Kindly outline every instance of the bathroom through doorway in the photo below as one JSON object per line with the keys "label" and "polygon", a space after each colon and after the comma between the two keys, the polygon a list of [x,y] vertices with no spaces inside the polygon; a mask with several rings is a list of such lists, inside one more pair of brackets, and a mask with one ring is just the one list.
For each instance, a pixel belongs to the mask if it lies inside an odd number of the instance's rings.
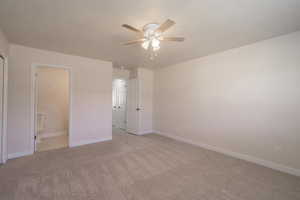
{"label": "bathroom through doorway", "polygon": [[57,67],[41,66],[36,66],[35,71],[34,89],[35,93],[35,101],[34,105],[35,109],[35,131],[34,138],[35,144],[34,150],[38,152],[45,151],[62,148],[65,148],[69,146],[69,124],[70,84],[70,73],[68,69],[61,68]]}

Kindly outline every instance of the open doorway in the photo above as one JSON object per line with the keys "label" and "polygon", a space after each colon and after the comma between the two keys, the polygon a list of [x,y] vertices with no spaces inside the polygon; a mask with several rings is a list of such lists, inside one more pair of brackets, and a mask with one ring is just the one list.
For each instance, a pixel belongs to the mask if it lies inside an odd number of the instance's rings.
{"label": "open doorway", "polygon": [[127,80],[118,78],[113,80],[113,90],[112,103],[113,109],[112,107],[113,116],[112,114],[113,118],[112,123],[114,128],[118,128],[124,130],[126,129],[127,119],[126,120],[127,112]]}
{"label": "open doorway", "polygon": [[47,66],[36,66],[34,70],[35,71],[34,88],[35,95],[34,108],[34,128],[35,126],[34,135],[34,150],[38,152],[43,151],[53,150],[54,149],[65,148],[69,146],[69,137],[70,97],[70,71],[64,68]]}
{"label": "open doorway", "polygon": [[112,118],[113,138],[114,140],[126,137],[125,134],[127,134],[126,129],[127,131],[127,123],[128,99],[127,95],[128,91],[128,83],[130,72],[130,71],[125,69],[121,67],[122,68],[113,68],[112,87]]}

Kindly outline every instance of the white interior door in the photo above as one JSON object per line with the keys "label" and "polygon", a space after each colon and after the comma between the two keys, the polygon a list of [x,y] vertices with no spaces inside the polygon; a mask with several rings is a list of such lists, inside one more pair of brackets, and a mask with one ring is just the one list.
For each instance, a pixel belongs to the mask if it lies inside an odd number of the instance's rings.
{"label": "white interior door", "polygon": [[115,82],[113,82],[112,100],[112,123],[113,127],[118,127],[117,120],[118,122],[117,107],[118,103],[117,100],[118,102],[117,88],[115,84]]}
{"label": "white interior door", "polygon": [[113,123],[113,127],[124,129],[126,129],[126,92],[127,94],[126,87],[126,81],[121,79],[115,79],[113,82],[113,95],[112,99],[113,99],[112,105],[113,105],[112,111],[113,117],[112,121]]}
{"label": "white interior door", "polygon": [[127,132],[135,134],[138,134],[139,132],[139,96],[138,89],[139,91],[138,84],[138,79],[131,79],[128,81],[127,94]]}
{"label": "white interior door", "polygon": [[37,145],[38,139],[37,141],[38,133],[38,80],[37,76],[38,78],[38,74],[39,73],[35,72],[34,77],[34,153],[36,150]]}
{"label": "white interior door", "polygon": [[2,57],[0,57],[0,160],[1,158],[0,163],[2,162],[3,144],[3,129],[4,125],[3,121],[4,117],[4,61]]}
{"label": "white interior door", "polygon": [[126,87],[126,82],[123,80],[122,80],[119,85],[118,88],[118,108],[117,106],[118,112],[118,127],[122,129],[126,129],[126,103],[127,97],[126,92],[127,94]]}

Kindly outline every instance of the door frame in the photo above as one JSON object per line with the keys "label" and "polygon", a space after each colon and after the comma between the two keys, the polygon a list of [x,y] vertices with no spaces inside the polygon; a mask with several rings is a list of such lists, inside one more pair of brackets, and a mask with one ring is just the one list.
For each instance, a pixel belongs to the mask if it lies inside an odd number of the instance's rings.
{"label": "door frame", "polygon": [[3,69],[3,96],[2,103],[3,101],[3,106],[2,111],[3,109],[2,116],[2,127],[1,125],[2,130],[2,132],[1,130],[2,135],[0,135],[2,144],[1,143],[1,148],[0,163],[6,163],[7,159],[8,159],[7,148],[7,94],[8,76],[8,59],[4,55],[0,54],[0,59],[3,59],[3,64],[4,62]]}
{"label": "door frame", "polygon": [[44,64],[33,63],[31,66],[31,109],[30,116],[31,120],[30,133],[31,131],[30,138],[30,142],[31,140],[30,147],[30,152],[33,154],[36,150],[36,142],[35,135],[37,128],[36,118],[37,114],[37,101],[36,96],[37,98],[36,76],[37,68],[46,67],[64,69],[68,71],[69,77],[69,101],[68,132],[68,147],[72,146],[71,140],[72,141],[73,130],[72,127],[72,110],[73,94],[73,90],[72,92],[73,87],[72,83],[73,77],[72,68],[70,67],[60,65]]}

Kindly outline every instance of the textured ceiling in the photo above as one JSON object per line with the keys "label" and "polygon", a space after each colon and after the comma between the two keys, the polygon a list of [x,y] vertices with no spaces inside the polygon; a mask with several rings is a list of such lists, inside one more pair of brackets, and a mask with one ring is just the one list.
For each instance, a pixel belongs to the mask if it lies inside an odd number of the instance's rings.
{"label": "textured ceiling", "polygon": [[[232,48],[241,46],[261,40],[295,31],[300,30],[300,0],[294,0],[190,0],[186,1],[180,0],[72,0],[1,0],[0,7],[0,25],[10,42],[27,46],[111,61],[116,65],[123,65],[127,67],[134,67],[138,66],[147,67],[165,66]],[[138,45],[126,47],[120,45],[120,43],[129,40],[134,39],[138,36],[120,26],[125,23],[141,28],[145,24],[151,22],[164,22],[168,17],[178,23],[166,32],[166,35],[175,36],[183,36],[187,39],[184,43],[168,42],[163,42],[155,60],[151,61],[145,51]]]}

